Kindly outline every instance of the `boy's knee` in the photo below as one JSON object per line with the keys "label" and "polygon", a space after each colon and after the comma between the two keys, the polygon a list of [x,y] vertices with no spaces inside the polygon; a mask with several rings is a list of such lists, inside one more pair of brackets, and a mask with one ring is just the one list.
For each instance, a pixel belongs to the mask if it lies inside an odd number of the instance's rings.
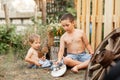
{"label": "boy's knee", "polygon": [[70,58],[66,57],[63,59],[64,63],[65,64],[69,64]]}

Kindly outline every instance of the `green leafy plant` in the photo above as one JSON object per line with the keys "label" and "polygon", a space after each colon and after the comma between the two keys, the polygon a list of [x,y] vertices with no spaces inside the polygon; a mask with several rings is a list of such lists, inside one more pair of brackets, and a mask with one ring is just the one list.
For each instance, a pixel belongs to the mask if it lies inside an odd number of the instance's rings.
{"label": "green leafy plant", "polygon": [[0,25],[0,44],[1,42],[0,47],[0,54],[1,54],[8,53],[6,52],[10,49],[8,48],[11,47],[12,43],[12,35],[13,37],[12,33],[14,30],[14,28],[13,27],[9,28],[5,27],[7,26],[2,25],[1,27]]}
{"label": "green leafy plant", "polygon": [[23,35],[17,34],[16,30],[16,26],[12,25],[8,28],[8,27],[5,26],[7,25],[0,25],[0,54],[8,54],[11,52],[9,52],[11,48],[12,50],[14,55],[16,55],[22,58],[24,57],[25,53],[26,50],[27,52],[26,48],[27,50],[27,48],[28,47],[23,44],[24,40],[23,42],[24,36]]}

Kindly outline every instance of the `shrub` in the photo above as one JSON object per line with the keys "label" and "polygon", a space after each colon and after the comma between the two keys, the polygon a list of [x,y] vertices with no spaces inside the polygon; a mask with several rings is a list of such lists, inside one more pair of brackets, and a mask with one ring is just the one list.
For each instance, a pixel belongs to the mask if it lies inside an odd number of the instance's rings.
{"label": "shrub", "polygon": [[13,54],[21,57],[22,59],[23,57],[23,56],[25,53],[25,51],[27,47],[26,45],[23,45],[23,42],[24,36],[16,33],[16,27],[12,25],[8,28],[4,25],[0,25],[0,54],[8,54],[10,49],[12,48],[13,52]]}

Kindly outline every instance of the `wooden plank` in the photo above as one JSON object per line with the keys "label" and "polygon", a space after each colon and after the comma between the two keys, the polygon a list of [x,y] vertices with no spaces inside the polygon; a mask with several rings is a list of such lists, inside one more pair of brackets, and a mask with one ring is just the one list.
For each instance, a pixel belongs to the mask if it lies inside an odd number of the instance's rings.
{"label": "wooden plank", "polygon": [[105,0],[105,17],[104,30],[104,38],[106,36],[112,31],[113,27],[112,25],[113,25],[112,21],[113,23],[112,19],[113,20],[112,18],[113,14],[113,0]]}
{"label": "wooden plank", "polygon": [[[18,12],[14,13],[16,12],[9,12],[9,18],[12,19],[28,19],[32,17],[33,15],[34,17],[34,12],[26,12],[22,13]],[[0,12],[0,19],[5,19],[5,17],[4,12]],[[41,16],[41,15],[40,14],[40,16]]]}
{"label": "wooden plank", "polygon": [[90,43],[90,38],[89,40],[90,36],[89,33],[90,35],[90,3],[91,1],[90,0],[86,0],[86,31],[87,37]]}
{"label": "wooden plank", "polygon": [[77,5],[79,3],[76,1],[81,1],[79,0],[74,0],[74,6],[77,11],[77,6],[79,6],[81,4]]}
{"label": "wooden plank", "polygon": [[81,0],[77,0],[77,28],[80,28],[80,16],[81,8],[80,10]]}
{"label": "wooden plank", "polygon": [[42,5],[41,7],[42,3],[42,0],[35,0],[38,11],[41,11]]}
{"label": "wooden plank", "polygon": [[115,28],[116,28],[120,27],[120,0],[115,0]]}
{"label": "wooden plank", "polygon": [[97,31],[96,34],[96,48],[102,40],[102,21],[103,9],[103,0],[98,0],[98,10],[97,8],[98,12],[97,10],[98,21],[98,25],[95,27],[97,27],[96,30]]}
{"label": "wooden plank", "polygon": [[7,4],[5,4],[3,5],[4,9],[5,17],[6,24],[9,29],[10,25],[9,13],[8,9]]}
{"label": "wooden plank", "polygon": [[[35,7],[35,11],[34,16],[36,23],[38,19],[37,18],[38,8],[37,4]],[[34,32],[37,33],[37,24],[35,24],[34,27]]]}
{"label": "wooden plank", "polygon": [[[97,14],[95,17],[95,22],[98,23],[99,23],[100,18]],[[106,22],[105,21],[105,16],[103,14],[101,18],[102,23]],[[93,20],[93,15],[90,15],[90,22],[94,21]],[[117,17],[113,15],[112,20],[114,23],[115,21],[115,17]],[[82,15],[80,15],[80,20],[82,23]],[[87,20],[86,19],[86,21],[87,21]]]}
{"label": "wooden plank", "polygon": [[42,0],[42,23],[45,24],[46,24],[46,0]]}
{"label": "wooden plank", "polygon": [[93,3],[92,8],[92,41],[91,44],[94,51],[95,49],[95,45],[96,47],[95,41],[96,43],[96,20],[95,22],[96,18],[96,13],[97,9],[96,11],[97,7],[97,0],[92,0],[92,5]]}
{"label": "wooden plank", "polygon": [[85,25],[86,13],[86,0],[82,0],[82,31],[83,29],[85,33],[86,32],[85,28],[86,24]]}

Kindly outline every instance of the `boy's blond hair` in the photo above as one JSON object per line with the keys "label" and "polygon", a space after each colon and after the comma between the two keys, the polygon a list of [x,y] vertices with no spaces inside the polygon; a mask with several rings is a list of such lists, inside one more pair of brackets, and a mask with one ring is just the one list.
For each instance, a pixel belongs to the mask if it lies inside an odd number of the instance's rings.
{"label": "boy's blond hair", "polygon": [[40,39],[40,36],[37,34],[31,34],[29,37],[29,42],[32,43],[37,39]]}

